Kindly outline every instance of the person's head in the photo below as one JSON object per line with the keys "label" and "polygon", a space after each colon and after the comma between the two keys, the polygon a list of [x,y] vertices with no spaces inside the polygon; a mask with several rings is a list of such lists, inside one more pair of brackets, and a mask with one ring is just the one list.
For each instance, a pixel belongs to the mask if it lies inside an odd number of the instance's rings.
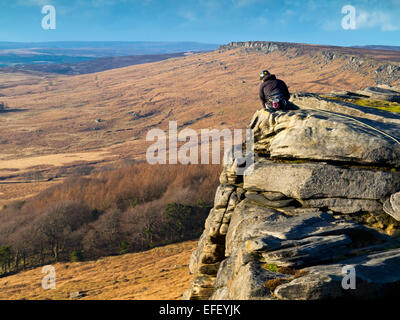
{"label": "person's head", "polygon": [[264,80],[264,78],[269,76],[271,75],[269,71],[268,70],[264,70],[258,75],[260,76],[260,80]]}

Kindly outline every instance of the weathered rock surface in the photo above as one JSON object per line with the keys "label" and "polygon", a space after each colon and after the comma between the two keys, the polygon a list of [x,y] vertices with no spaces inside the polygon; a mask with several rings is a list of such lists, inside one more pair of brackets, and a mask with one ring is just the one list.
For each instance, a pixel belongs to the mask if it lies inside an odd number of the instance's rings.
{"label": "weathered rock surface", "polygon": [[358,93],[368,96],[374,99],[393,102],[400,102],[400,92],[394,91],[396,90],[387,89],[380,87],[368,87],[363,90],[359,91]]}
{"label": "weathered rock surface", "polygon": [[320,263],[322,262],[331,260],[334,255],[341,256],[348,252],[348,248],[352,241],[349,236],[343,235],[336,236],[309,237],[296,241],[292,241],[293,245],[283,249],[284,245],[278,250],[262,253],[263,260],[268,263],[286,267],[303,267],[307,265]]}
{"label": "weathered rock surface", "polygon": [[397,125],[400,125],[400,119],[398,113],[384,111],[379,109],[366,107],[351,103],[328,99],[315,94],[305,93],[295,93],[291,99],[291,100],[296,106],[308,111],[310,110],[317,111],[315,110],[324,111],[324,115],[335,114],[345,120],[347,116],[348,116],[364,123],[369,124],[369,120],[374,121],[373,125],[383,129],[382,123],[386,125],[385,132],[395,136],[399,134]]}
{"label": "weathered rock surface", "polygon": [[400,221],[400,192],[394,194],[385,202],[383,207],[384,211],[398,221]]}
{"label": "weathered rock surface", "polygon": [[250,262],[240,267],[240,268],[231,281],[232,281],[228,287],[230,297],[234,297],[235,300],[247,300],[251,299],[264,298],[270,294],[265,286],[266,281],[273,279],[275,276],[272,272],[262,269],[256,262]]}
{"label": "weathered rock surface", "polygon": [[[245,170],[244,176],[237,174],[238,164],[224,166],[216,196],[197,249],[193,252],[189,268],[193,276],[191,287],[184,293],[184,299],[267,299],[366,299],[391,296],[400,289],[400,240],[388,235],[400,230],[400,225],[395,219],[400,220],[400,145],[397,141],[400,131],[400,118],[397,114],[324,99],[312,94],[295,95],[293,110],[272,112],[258,111],[250,124],[255,136],[255,162]],[[343,277],[343,267],[355,266],[357,290],[345,290],[342,285]],[[272,45],[268,50],[275,50]]]}
{"label": "weathered rock surface", "polygon": [[[399,249],[361,256],[343,261],[339,264],[323,265],[303,269],[306,275],[290,282],[277,287],[273,294],[279,299],[305,300],[348,298],[369,299],[377,299],[390,296],[394,297],[397,296],[400,285],[400,249]],[[347,266],[354,266],[356,279],[355,284],[355,289],[344,289],[342,283],[344,276],[343,268]]]}
{"label": "weathered rock surface", "polygon": [[276,221],[280,224],[283,224],[288,218],[283,213],[271,208],[267,208],[252,204],[248,199],[243,201],[236,207],[232,217],[228,232],[226,236],[226,241],[225,256],[229,256],[233,254],[247,239],[244,235],[251,228],[258,225],[269,225]]}
{"label": "weathered rock surface", "polygon": [[257,223],[253,223],[251,227],[247,227],[240,239],[244,241],[251,238],[257,238],[272,237],[283,240],[297,240],[306,238],[312,236],[325,236],[343,234],[349,234],[349,235],[362,232],[369,233],[372,235],[373,231],[353,222],[349,222],[342,219],[338,219],[327,213],[320,212],[322,213],[314,213],[304,214],[292,217],[284,217],[286,218],[273,221],[260,221]]}
{"label": "weathered rock surface", "polygon": [[260,160],[251,167],[252,173],[244,176],[244,189],[248,190],[263,191],[270,191],[279,192],[290,198],[300,199],[323,198],[339,198],[362,199],[369,199],[373,200],[382,199],[399,190],[400,190],[400,172],[396,172],[355,168],[342,167],[320,163],[279,163],[268,160]]}
{"label": "weathered rock surface", "polygon": [[270,200],[268,199],[262,194],[255,192],[248,191],[247,193],[246,191],[246,198],[256,203],[266,206],[278,208],[281,207],[286,207],[292,203],[293,203],[293,199],[287,199],[289,198],[277,200]]}
{"label": "weathered rock surface", "polygon": [[366,212],[371,212],[382,213],[383,211],[382,203],[376,200],[343,198],[322,198],[318,199],[299,200],[304,207],[317,208],[325,208],[334,212],[344,213],[345,214],[356,213],[361,211]]}
{"label": "weathered rock surface", "polygon": [[256,140],[255,147],[256,152],[263,153],[270,155],[272,159],[276,158],[285,159],[309,159],[322,161],[324,160],[350,162],[362,164],[389,165],[400,166],[400,144],[396,141],[400,140],[400,125],[386,124],[375,120],[361,121],[354,117],[340,115],[321,111],[295,110],[288,112],[276,112],[272,113],[263,110],[256,112],[250,125],[253,129]]}

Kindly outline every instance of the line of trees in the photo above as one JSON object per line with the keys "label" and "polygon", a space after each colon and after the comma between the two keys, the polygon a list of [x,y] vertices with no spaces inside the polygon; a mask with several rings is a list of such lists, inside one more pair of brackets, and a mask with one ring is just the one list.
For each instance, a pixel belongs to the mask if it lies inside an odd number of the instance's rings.
{"label": "line of trees", "polygon": [[218,166],[152,166],[145,164],[137,164],[129,167],[104,172],[85,178],[72,179],[60,185],[56,186],[25,202],[16,202],[0,212],[0,257],[1,273],[6,274],[30,267],[61,261],[76,261],[145,250],[160,245],[196,238],[201,234],[205,220],[212,205],[214,193],[217,186],[220,169]]}
{"label": "line of trees", "polygon": [[3,102],[0,102],[0,112],[6,110],[7,109],[7,105]]}

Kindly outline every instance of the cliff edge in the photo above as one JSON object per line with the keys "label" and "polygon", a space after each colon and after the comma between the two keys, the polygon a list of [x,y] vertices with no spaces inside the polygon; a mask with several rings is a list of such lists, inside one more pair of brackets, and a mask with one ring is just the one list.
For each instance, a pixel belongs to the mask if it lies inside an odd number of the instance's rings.
{"label": "cliff edge", "polygon": [[[225,165],[220,178],[220,185],[216,191],[214,207],[207,218],[204,231],[190,261],[190,271],[193,275],[191,286],[184,294],[184,299],[299,299],[303,300],[314,299],[356,298],[366,299],[390,296],[400,288],[400,242],[397,237],[400,231],[400,114],[362,105],[370,103],[388,104],[367,93],[340,92],[327,96],[299,92],[291,99],[293,110],[269,112],[261,109],[255,113],[248,127],[254,131],[255,161],[243,176],[236,174],[237,164]],[[343,286],[344,278],[350,270],[354,271],[356,288]],[[393,96],[395,91],[386,94]]]}

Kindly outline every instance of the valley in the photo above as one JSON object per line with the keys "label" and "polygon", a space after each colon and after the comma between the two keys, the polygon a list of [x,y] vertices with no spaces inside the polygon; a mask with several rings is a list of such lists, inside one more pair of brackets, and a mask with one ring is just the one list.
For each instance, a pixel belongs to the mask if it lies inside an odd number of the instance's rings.
{"label": "valley", "polygon": [[[118,176],[124,177],[123,168],[146,161],[146,149],[152,142],[145,140],[148,130],[158,128],[168,132],[169,121],[177,121],[179,129],[244,129],[251,117],[261,106],[258,96],[259,85],[258,72],[267,68],[287,83],[292,93],[300,91],[327,94],[333,91],[355,91],[378,84],[399,86],[400,51],[377,50],[262,42],[230,43],[214,51],[168,58],[162,61],[140,64],[88,74],[72,75],[0,71],[0,100],[6,107],[0,114],[0,208],[18,207],[30,201],[40,208],[46,204],[47,199],[59,199],[65,190],[74,195],[81,193],[84,199],[96,204],[97,199],[78,184],[80,178],[87,178],[93,185],[97,180],[104,182],[104,190],[113,186],[105,177],[120,169]],[[88,292],[87,299],[179,299],[191,280],[186,266],[197,241],[171,244],[171,251],[166,247],[156,248],[151,251],[76,263],[57,263],[56,268],[61,270],[60,291],[42,292],[37,286],[41,275],[38,268],[0,279],[3,298],[22,299],[70,299],[70,292],[81,291]],[[142,207],[144,212],[152,212],[146,201],[158,208],[185,198],[188,188],[183,178],[179,178],[175,192],[160,191],[160,198],[148,197],[137,209],[136,193],[117,184],[113,179],[109,179],[122,190],[122,209],[137,214]],[[191,184],[197,185],[205,179],[202,175],[213,177],[202,188],[214,193],[214,186],[220,167],[208,171],[191,173]],[[148,275],[146,284],[135,278],[133,264]],[[106,273],[114,267],[122,277],[109,278]],[[156,291],[157,282],[165,280],[162,290]],[[163,269],[174,271],[165,278]],[[170,267],[176,259],[178,267]],[[152,266],[155,255],[158,262]],[[132,214],[131,223],[137,218]],[[117,269],[124,265],[124,270]],[[136,181],[131,185],[138,186]]]}
{"label": "valley", "polygon": [[[314,48],[315,54],[299,52],[298,48],[279,49],[268,54],[239,47],[169,59],[165,61],[138,65],[91,74],[73,76],[53,75],[38,76],[16,73],[0,73],[0,100],[8,105],[9,111],[1,113],[0,133],[2,149],[0,156],[2,170],[0,179],[4,180],[8,176],[21,175],[34,168],[46,165],[48,169],[63,165],[76,164],[81,160],[115,162],[128,159],[143,160],[147,144],[145,137],[148,130],[155,127],[165,130],[170,120],[178,120],[178,126],[190,122],[190,128],[243,128],[251,114],[259,108],[257,72],[266,67],[288,83],[291,92],[300,91],[327,93],[333,90],[357,90],[375,84],[374,70],[380,68],[383,51],[362,50],[361,55],[378,56],[375,65],[369,61],[356,68],[343,68],[343,58],[326,59],[328,48]],[[396,60],[399,53],[387,50],[390,59]],[[83,152],[83,158],[71,156]],[[50,172],[45,178],[55,177]],[[333,47],[335,52],[341,48]]]}

